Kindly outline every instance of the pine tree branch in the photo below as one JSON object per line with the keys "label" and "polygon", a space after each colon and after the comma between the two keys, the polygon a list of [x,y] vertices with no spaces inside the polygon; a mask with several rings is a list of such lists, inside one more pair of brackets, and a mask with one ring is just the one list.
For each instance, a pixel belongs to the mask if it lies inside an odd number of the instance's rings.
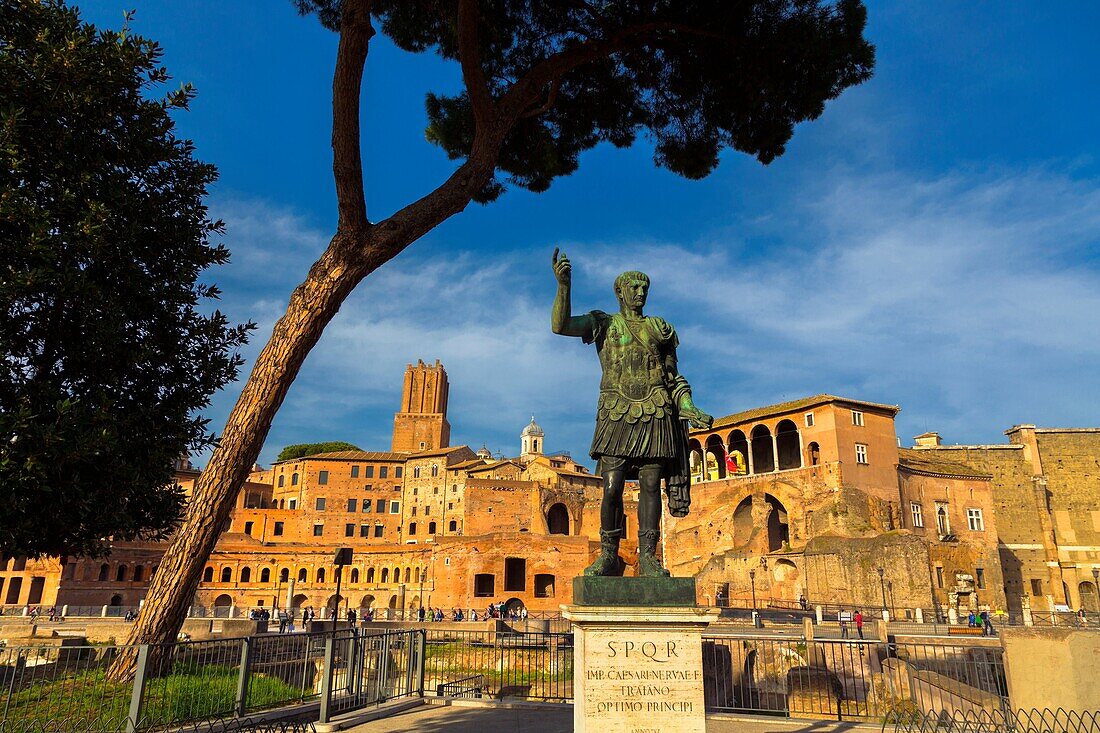
{"label": "pine tree branch", "polygon": [[360,145],[360,108],[362,79],[370,41],[375,32],[370,20],[370,0],[346,0],[341,14],[340,37],[333,80],[333,124],[332,133],[333,165],[338,207],[338,231],[361,230],[368,226]]}
{"label": "pine tree branch", "polygon": [[459,0],[457,28],[460,61],[464,82],[470,99],[477,133],[482,133],[487,123],[497,112],[482,68],[478,36],[478,25],[479,21],[478,0]]}

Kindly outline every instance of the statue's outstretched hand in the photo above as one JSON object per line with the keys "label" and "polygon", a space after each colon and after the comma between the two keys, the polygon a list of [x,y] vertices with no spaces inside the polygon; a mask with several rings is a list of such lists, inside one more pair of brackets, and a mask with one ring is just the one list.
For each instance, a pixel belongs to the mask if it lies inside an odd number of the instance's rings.
{"label": "statue's outstretched hand", "polygon": [[569,259],[563,251],[559,259],[559,248],[555,248],[552,258],[553,267],[556,279],[560,285],[571,285],[571,265]]}
{"label": "statue's outstretched hand", "polygon": [[703,412],[693,405],[688,406],[681,406],[680,413],[681,418],[687,419],[693,428],[700,429],[709,429],[713,423],[713,417]]}

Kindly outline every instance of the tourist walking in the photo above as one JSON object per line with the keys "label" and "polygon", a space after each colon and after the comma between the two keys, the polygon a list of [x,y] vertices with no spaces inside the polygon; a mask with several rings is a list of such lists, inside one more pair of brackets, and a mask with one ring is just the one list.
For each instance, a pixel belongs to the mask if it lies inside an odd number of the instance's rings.
{"label": "tourist walking", "polygon": [[841,608],[838,612],[838,619],[840,627],[842,639],[849,639],[849,634],[848,620],[850,617],[847,611]]}
{"label": "tourist walking", "polygon": [[994,628],[991,622],[990,615],[988,611],[983,610],[979,615],[982,623],[983,636],[995,636]]}
{"label": "tourist walking", "polygon": [[854,617],[854,620],[858,636],[862,640],[864,639],[863,630],[863,616],[860,610],[856,610]]}

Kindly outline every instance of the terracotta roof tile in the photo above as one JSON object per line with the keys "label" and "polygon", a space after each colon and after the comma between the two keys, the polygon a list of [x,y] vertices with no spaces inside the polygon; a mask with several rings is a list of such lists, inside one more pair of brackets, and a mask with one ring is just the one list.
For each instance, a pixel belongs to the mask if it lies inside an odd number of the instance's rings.
{"label": "terracotta roof tile", "polygon": [[[828,394],[820,394],[795,400],[757,408],[721,417],[715,420],[711,430],[748,422],[762,418],[800,410],[817,405],[837,402],[861,407],[888,411],[895,416],[901,409],[896,405],[890,405],[846,398]],[[709,431],[697,430],[691,430],[692,434],[702,434]]]}
{"label": "terracotta roof tile", "polygon": [[992,479],[991,475],[977,470],[963,463],[945,460],[933,454],[927,450],[919,450],[898,448],[899,468],[913,472],[919,473],[979,479]]}

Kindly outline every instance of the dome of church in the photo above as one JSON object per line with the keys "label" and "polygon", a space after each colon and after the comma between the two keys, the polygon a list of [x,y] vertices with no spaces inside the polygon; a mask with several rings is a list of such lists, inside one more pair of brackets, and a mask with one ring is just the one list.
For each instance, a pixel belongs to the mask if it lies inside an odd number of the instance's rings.
{"label": "dome of church", "polygon": [[484,460],[488,460],[492,458],[491,453],[487,447],[483,444],[482,448],[477,451],[476,455],[478,459]]}
{"label": "dome of church", "polygon": [[544,431],[535,421],[534,415],[532,416],[530,424],[524,428],[520,436],[544,436]]}

